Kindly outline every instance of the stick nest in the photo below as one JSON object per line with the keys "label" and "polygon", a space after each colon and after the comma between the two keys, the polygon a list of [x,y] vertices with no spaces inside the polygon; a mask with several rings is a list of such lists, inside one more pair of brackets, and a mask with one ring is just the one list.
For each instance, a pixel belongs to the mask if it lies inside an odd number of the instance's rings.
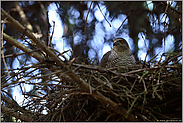
{"label": "stick nest", "polygon": [[[182,54],[181,51],[177,53],[165,53],[159,58],[155,56],[147,62],[140,62],[135,65],[115,68],[106,69],[92,64],[88,65],[82,64],[77,64],[73,62],[66,63],[71,69],[91,87],[91,91],[87,92],[83,89],[67,75],[67,71],[64,71],[60,68],[54,72],[50,72],[46,67],[50,66],[54,64],[47,61],[32,65],[31,67],[27,65],[23,66],[19,71],[19,76],[23,72],[24,74],[18,78],[19,84],[17,83],[11,84],[14,86],[20,86],[20,83],[32,85],[34,86],[34,90],[32,92],[26,93],[22,91],[25,99],[22,105],[26,113],[27,113],[31,116],[33,121],[49,122],[54,121],[60,122],[61,121],[130,121],[126,118],[131,114],[139,121],[181,121],[182,103],[182,64],[178,63],[182,58]],[[99,101],[96,95],[92,92],[92,88],[100,93],[120,107],[124,107],[127,111],[125,115],[118,114]],[[31,72],[39,70],[38,74],[32,76]],[[2,85],[2,89],[11,86]],[[20,80],[22,77],[26,78],[26,81]],[[32,80],[40,80],[33,83]],[[42,113],[46,110],[47,114]],[[31,68],[32,71],[27,72]],[[55,75],[59,73],[59,77]]]}

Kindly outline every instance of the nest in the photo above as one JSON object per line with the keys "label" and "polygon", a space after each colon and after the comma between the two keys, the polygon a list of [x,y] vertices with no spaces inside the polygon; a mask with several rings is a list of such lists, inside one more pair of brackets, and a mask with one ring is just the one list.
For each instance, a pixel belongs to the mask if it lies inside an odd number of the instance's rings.
{"label": "nest", "polygon": [[[63,71],[61,67],[53,72],[46,68],[56,64],[46,61],[31,66],[26,66],[22,67],[18,74],[25,72],[20,78],[25,77],[30,78],[20,82],[25,84],[34,85],[34,91],[27,93],[23,92],[25,100],[22,104],[24,108],[24,112],[21,111],[24,115],[32,117],[31,121],[53,122],[68,121],[157,121],[181,121],[182,111],[182,64],[178,64],[182,58],[182,54],[181,51],[177,53],[164,53],[157,62],[157,55],[147,62],[141,62],[135,65],[123,67],[105,69],[99,66],[92,65],[78,64],[71,62],[68,65],[76,74],[88,84],[91,89],[87,91],[82,88],[72,79],[68,76],[67,71]],[[99,93],[119,107],[127,111],[123,115],[117,111],[111,110],[107,104],[98,99],[100,98],[95,92]],[[34,75],[30,73],[36,70],[40,70],[38,74]],[[42,81],[33,83],[29,81],[37,79]],[[14,82],[14,86],[18,86],[20,85]],[[2,87],[6,88],[8,86],[3,85]],[[31,67],[33,70],[28,72]],[[46,110],[46,114],[42,113]],[[130,118],[134,116],[134,120]],[[165,60],[161,59],[165,58]]]}

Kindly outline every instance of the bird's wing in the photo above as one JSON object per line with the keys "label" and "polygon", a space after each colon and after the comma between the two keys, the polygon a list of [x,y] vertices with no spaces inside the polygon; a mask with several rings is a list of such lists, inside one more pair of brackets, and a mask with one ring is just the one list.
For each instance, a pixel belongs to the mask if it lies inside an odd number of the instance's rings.
{"label": "bird's wing", "polygon": [[111,53],[111,51],[109,51],[105,54],[104,54],[101,60],[100,65],[101,66],[103,67],[106,66],[107,61],[108,61],[109,56]]}

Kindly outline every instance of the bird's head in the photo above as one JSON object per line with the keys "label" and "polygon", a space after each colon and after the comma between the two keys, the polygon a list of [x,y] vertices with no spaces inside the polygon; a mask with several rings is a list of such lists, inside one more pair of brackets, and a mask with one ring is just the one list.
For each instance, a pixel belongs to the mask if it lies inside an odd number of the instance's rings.
{"label": "bird's head", "polygon": [[115,38],[113,42],[114,51],[115,50],[119,52],[122,52],[130,49],[128,44],[126,40],[122,38]]}

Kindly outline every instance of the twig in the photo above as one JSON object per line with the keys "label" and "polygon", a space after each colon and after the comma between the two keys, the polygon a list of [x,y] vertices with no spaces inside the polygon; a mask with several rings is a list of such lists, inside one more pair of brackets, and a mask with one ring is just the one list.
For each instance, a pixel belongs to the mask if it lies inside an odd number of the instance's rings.
{"label": "twig", "polygon": [[73,63],[75,60],[75,58],[73,58],[70,63],[69,66],[70,70]]}
{"label": "twig", "polygon": [[149,48],[146,54],[145,59],[143,63],[143,69],[145,67],[146,59],[148,54],[149,54],[150,51]]}
{"label": "twig", "polygon": [[[152,112],[157,114],[163,117],[163,118],[170,119],[171,119],[171,118],[167,116],[162,114],[155,111],[151,108],[148,106],[146,107],[149,108]],[[149,113],[150,113],[147,109],[146,111]],[[167,105],[167,104],[166,103],[166,105]],[[157,120],[157,119],[156,118],[156,120]]]}
{"label": "twig", "polygon": [[105,19],[111,28],[111,24],[110,23],[106,18],[102,12],[102,11],[98,3],[96,3],[100,11]]}
{"label": "twig", "polygon": [[154,58],[158,56],[160,52],[157,54],[152,58],[147,62],[150,63]]}
{"label": "twig", "polygon": [[46,38],[46,46],[49,46],[49,31],[50,27],[51,27],[49,22],[48,13],[49,11],[46,12],[47,25]]}
{"label": "twig", "polygon": [[[165,11],[163,15],[159,21],[161,21],[165,15],[166,14],[167,14],[168,7],[171,5],[167,4],[166,7]],[[166,21],[165,20],[165,22],[166,22]]]}
{"label": "twig", "polygon": [[142,81],[143,83],[144,89],[147,95],[148,91],[147,93],[147,87],[146,87],[144,79],[143,79],[145,75],[146,75],[150,72],[149,71],[145,71],[143,75],[142,74],[141,78],[138,74],[138,78],[139,76],[140,78],[139,83]]}
{"label": "twig", "polygon": [[[2,58],[4,63],[4,65],[7,71],[9,78],[10,76],[10,74],[7,67],[5,59],[3,50],[1,50],[2,54]],[[3,47],[3,37],[2,33],[3,35],[4,24],[5,23],[3,23],[2,28],[2,30],[1,37],[2,35],[1,40],[1,47]],[[7,18],[5,18],[4,21],[2,21],[5,22]]]}
{"label": "twig", "polygon": [[132,110],[132,108],[137,100],[143,93],[142,93],[138,95],[134,100],[131,105],[131,106],[127,112],[124,117],[125,118],[129,115],[131,110]]}
{"label": "twig", "polygon": [[127,16],[120,26],[116,32],[117,33],[122,26],[123,24],[129,16],[132,10],[134,5],[135,5],[135,2],[134,2],[128,14],[127,15]]}
{"label": "twig", "polygon": [[118,13],[115,15],[114,16],[111,20],[112,23],[113,19],[120,13]]}
{"label": "twig", "polygon": [[69,51],[71,50],[68,50],[61,53],[57,50],[51,47],[49,47],[50,49],[57,52],[58,54],[59,52],[58,56],[62,56],[65,60],[67,63],[68,61],[68,60],[63,54]]}
{"label": "twig", "polygon": [[130,90],[130,92],[131,92],[135,85],[137,81],[138,80],[135,80]]}
{"label": "twig", "polygon": [[50,35],[50,39],[49,42],[50,40],[49,44],[50,48],[52,43],[51,42],[53,37],[55,26],[55,21],[51,21],[53,22],[53,29],[51,37]]}
{"label": "twig", "polygon": [[40,61],[44,60],[43,59],[43,56],[42,56],[36,52],[32,52],[34,51],[29,48],[25,46],[13,38],[8,35],[4,33],[3,34],[3,38],[7,41],[13,45],[17,47],[25,52],[29,53],[30,52],[31,52],[30,55],[31,56],[35,58]]}
{"label": "twig", "polygon": [[122,26],[124,22],[125,22],[128,17],[130,13],[130,11],[127,16],[122,23],[116,32],[117,33]]}
{"label": "twig", "polygon": [[88,16],[93,2],[92,0],[87,14],[85,22],[85,26],[84,33],[86,32],[86,25]]}
{"label": "twig", "polygon": [[88,69],[92,70],[96,70],[100,72],[112,73],[116,75],[127,76],[134,78],[135,78],[137,77],[129,73],[118,73],[118,72],[107,69],[100,67],[92,66],[79,64],[73,63],[74,66],[78,66],[79,67]]}
{"label": "twig", "polygon": [[20,6],[18,2],[18,0],[15,4],[17,5],[15,5],[17,10],[19,13],[20,17],[22,20],[24,26],[28,29],[32,31],[33,29],[33,28],[29,21],[27,20],[26,15],[23,10]]}
{"label": "twig", "polygon": [[[169,5],[169,8],[181,15],[182,15],[182,12],[181,12],[174,8]],[[163,4],[163,5],[167,6],[167,3],[166,2],[162,2]]]}
{"label": "twig", "polygon": [[20,55],[27,54],[39,51],[42,49],[35,49],[35,50],[28,52],[18,53],[14,53],[9,55],[3,56],[6,58],[7,57],[11,57],[15,58]]}
{"label": "twig", "polygon": [[74,121],[76,121],[77,118],[80,114],[83,109],[83,108],[88,100],[89,97],[88,97],[83,104],[76,117],[75,117]]}

